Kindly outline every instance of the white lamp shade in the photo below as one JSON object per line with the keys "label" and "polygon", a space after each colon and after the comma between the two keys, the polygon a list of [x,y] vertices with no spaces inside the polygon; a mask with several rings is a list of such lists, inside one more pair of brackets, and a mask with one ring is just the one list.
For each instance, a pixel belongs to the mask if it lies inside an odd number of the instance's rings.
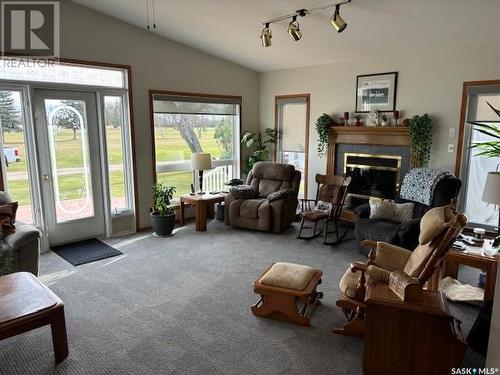
{"label": "white lamp shade", "polygon": [[500,204],[500,172],[488,172],[487,178],[482,198],[483,201],[494,204]]}
{"label": "white lamp shade", "polygon": [[212,169],[211,154],[209,153],[193,153],[191,156],[191,169],[201,171],[205,170]]}

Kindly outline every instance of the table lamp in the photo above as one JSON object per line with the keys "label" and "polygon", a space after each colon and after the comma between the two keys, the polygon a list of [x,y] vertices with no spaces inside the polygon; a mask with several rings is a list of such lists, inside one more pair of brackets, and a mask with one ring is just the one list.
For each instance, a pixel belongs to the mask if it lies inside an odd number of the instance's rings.
{"label": "table lamp", "polygon": [[199,172],[199,189],[198,194],[204,194],[203,189],[203,171],[205,170],[212,169],[212,164],[211,157],[210,153],[193,153],[191,156],[191,170]]}
{"label": "table lamp", "polygon": [[[482,198],[483,201],[497,205],[500,204],[500,172],[489,172],[487,176],[486,182]],[[499,211],[498,233],[500,236],[500,213]]]}

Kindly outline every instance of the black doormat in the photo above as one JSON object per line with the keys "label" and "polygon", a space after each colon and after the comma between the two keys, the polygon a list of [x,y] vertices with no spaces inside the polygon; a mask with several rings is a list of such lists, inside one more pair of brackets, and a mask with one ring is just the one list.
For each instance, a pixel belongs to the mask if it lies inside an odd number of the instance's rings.
{"label": "black doormat", "polygon": [[123,254],[121,252],[110,246],[96,239],[90,239],[58,246],[50,248],[57,254],[73,265],[76,266],[112,257]]}

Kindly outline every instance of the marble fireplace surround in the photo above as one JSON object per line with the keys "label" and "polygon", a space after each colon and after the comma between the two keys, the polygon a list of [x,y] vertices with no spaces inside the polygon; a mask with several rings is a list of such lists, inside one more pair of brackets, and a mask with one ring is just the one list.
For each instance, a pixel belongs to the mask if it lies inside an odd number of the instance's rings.
{"label": "marble fireplace surround", "polygon": [[357,127],[342,127],[338,126],[331,129],[328,151],[327,170],[327,175],[342,175],[344,172],[344,153],[356,153],[380,155],[394,155],[401,156],[401,180],[410,168],[410,149],[411,141],[408,128],[398,127],[367,127],[363,126]]}

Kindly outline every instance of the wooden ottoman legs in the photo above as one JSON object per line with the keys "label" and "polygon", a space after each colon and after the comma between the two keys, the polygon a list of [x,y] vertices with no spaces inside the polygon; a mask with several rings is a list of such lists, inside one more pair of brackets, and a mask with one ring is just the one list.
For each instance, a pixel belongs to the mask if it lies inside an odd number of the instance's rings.
{"label": "wooden ottoman legs", "polygon": [[252,313],[257,316],[286,321],[305,326],[310,326],[310,319],[315,307],[320,304],[319,299],[323,297],[323,293],[315,291],[307,298],[300,298],[296,296],[287,295],[272,293],[261,294],[261,299],[251,307]]}

